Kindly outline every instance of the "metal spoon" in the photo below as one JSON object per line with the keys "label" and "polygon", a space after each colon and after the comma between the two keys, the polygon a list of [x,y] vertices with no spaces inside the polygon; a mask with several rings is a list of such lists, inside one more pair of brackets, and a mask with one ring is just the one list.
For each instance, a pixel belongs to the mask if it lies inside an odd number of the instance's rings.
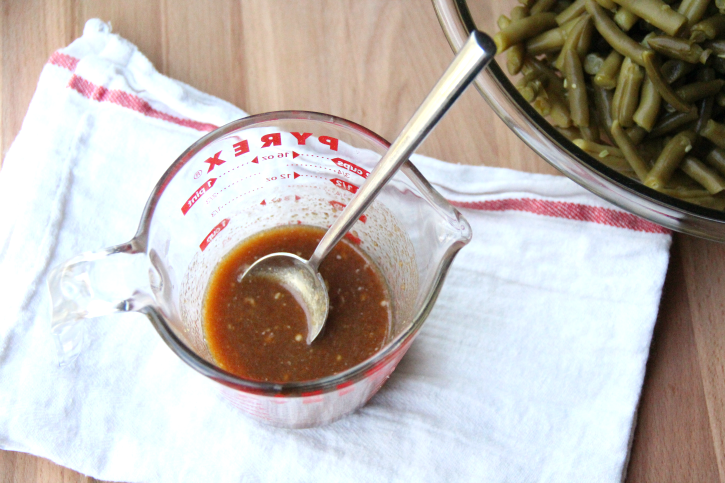
{"label": "metal spoon", "polygon": [[383,187],[420,144],[475,77],[488,63],[496,53],[495,43],[487,35],[474,30],[467,41],[437,83],[353,198],[322,238],[310,259],[306,260],[291,253],[274,253],[259,259],[244,272],[242,278],[257,276],[271,277],[292,292],[306,312],[308,327],[307,344],[311,343],[321,331],[327,318],[329,306],[329,298],[325,284],[318,270],[321,262],[372,202]]}

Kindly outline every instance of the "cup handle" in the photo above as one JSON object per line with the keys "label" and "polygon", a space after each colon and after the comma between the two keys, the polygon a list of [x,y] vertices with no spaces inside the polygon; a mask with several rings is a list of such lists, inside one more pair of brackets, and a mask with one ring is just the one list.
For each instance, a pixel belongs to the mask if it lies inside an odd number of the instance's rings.
{"label": "cup handle", "polygon": [[82,350],[84,342],[84,326],[80,321],[116,312],[137,311],[154,303],[151,288],[152,267],[146,254],[133,241],[96,252],[87,253],[74,257],[51,271],[48,277],[48,287],[50,292],[52,313],[51,328],[56,340],[61,365],[72,362]]}

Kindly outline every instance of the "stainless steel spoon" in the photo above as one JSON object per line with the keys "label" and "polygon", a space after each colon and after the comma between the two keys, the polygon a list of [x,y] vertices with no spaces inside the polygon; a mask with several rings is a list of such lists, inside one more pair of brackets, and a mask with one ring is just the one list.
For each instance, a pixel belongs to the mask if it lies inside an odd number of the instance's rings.
{"label": "stainless steel spoon", "polygon": [[294,254],[281,252],[268,255],[259,259],[244,272],[242,278],[261,276],[270,277],[292,292],[306,312],[308,327],[307,344],[312,343],[324,326],[328,314],[329,298],[325,284],[318,270],[321,262],[372,202],[383,187],[426,137],[479,72],[495,55],[496,49],[492,39],[485,34],[474,30],[467,41],[437,83],[353,198],[322,238],[310,259],[306,260]]}

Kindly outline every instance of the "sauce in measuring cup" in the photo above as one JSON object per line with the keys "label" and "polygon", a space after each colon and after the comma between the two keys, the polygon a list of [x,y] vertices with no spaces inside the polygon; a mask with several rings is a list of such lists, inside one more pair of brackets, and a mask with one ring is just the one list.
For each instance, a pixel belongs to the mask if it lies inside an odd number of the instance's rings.
{"label": "sauce in measuring cup", "polygon": [[339,242],[321,264],[319,270],[328,287],[330,308],[324,331],[310,346],[306,342],[307,329],[306,314],[291,293],[278,283],[261,277],[239,280],[248,266],[262,256],[275,252],[290,252],[309,259],[325,232],[322,228],[302,225],[288,225],[264,231],[242,242],[225,256],[212,274],[205,297],[203,313],[205,335],[212,355],[219,366],[235,375],[252,380],[272,382],[287,382],[312,380],[338,373],[354,366],[378,352],[384,344],[391,324],[390,294],[384,278],[361,250],[345,240]]}

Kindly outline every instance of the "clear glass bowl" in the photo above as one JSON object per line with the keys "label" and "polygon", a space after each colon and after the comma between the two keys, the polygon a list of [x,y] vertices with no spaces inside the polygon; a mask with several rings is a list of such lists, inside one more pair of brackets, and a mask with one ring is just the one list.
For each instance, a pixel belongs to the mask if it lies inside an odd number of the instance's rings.
{"label": "clear glass bowl", "polygon": [[[560,133],[538,114],[518,92],[507,74],[494,59],[475,81],[475,85],[490,106],[509,128],[540,156],[564,174],[590,191],[625,210],[673,230],[717,241],[725,241],[725,212],[699,206],[658,192],[606,166],[583,151]],[[519,4],[516,0],[432,0],[441,25],[453,50],[458,51],[474,28],[493,35],[498,29],[496,21],[500,14],[508,15],[513,6]]]}

